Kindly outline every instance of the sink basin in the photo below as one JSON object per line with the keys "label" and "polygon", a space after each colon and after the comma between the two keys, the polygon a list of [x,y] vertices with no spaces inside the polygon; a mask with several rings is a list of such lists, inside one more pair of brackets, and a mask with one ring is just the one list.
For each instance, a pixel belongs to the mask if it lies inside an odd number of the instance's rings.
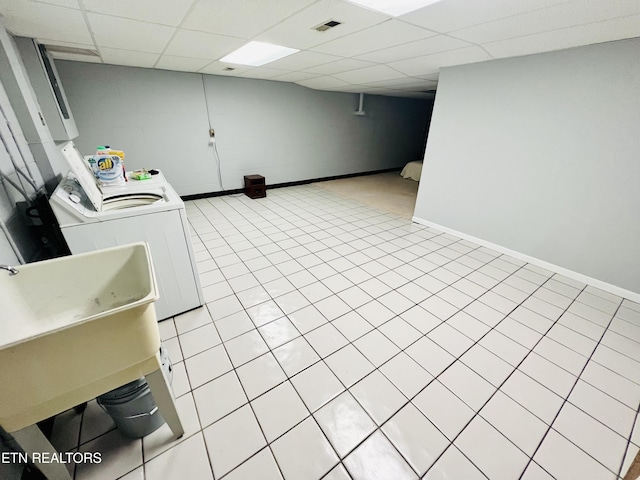
{"label": "sink basin", "polygon": [[0,269],[0,386],[0,425],[9,433],[35,423],[97,396],[136,378],[142,377],[157,368],[156,358],[160,343],[156,316],[153,303],[158,297],[150,254],[146,242],[123,246],[19,266],[19,273],[12,276]]}
{"label": "sink basin", "polygon": [[144,244],[140,243],[25,265],[18,267],[19,275],[0,274],[0,304],[2,308],[0,350],[47,334],[152,302],[158,298],[148,252]]}

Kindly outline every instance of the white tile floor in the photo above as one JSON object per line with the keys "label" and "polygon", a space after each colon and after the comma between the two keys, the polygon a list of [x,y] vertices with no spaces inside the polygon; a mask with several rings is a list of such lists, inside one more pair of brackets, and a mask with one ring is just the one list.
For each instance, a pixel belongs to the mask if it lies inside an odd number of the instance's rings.
{"label": "white tile floor", "polygon": [[57,422],[54,443],[63,449],[101,450],[105,459],[102,465],[77,467],[75,479],[320,479],[397,479],[422,477],[430,479],[614,479],[623,475],[640,446],[640,424],[635,428],[640,397],[640,305],[460,239],[344,199],[310,185],[269,191],[267,199],[251,200],[243,196],[210,198],[186,203],[207,306],[159,324],[174,365],[174,388],[187,433],[174,443],[166,426],[142,440],[125,440],[113,428],[113,422],[92,403],[82,418],[67,411]]}

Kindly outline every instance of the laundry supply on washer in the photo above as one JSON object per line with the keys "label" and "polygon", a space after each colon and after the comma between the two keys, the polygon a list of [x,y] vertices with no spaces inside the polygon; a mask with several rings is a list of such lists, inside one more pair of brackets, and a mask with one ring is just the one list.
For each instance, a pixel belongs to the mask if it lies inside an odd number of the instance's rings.
{"label": "laundry supply on washer", "polygon": [[122,177],[124,181],[128,181],[126,173],[124,160],[125,154],[123,150],[118,150],[107,145],[105,146],[100,146],[96,147],[96,155],[116,155],[120,157],[120,161],[122,169]]}
{"label": "laundry supply on washer", "polygon": [[101,184],[105,186],[110,185],[116,185],[125,183],[123,176],[123,167],[121,159],[118,155],[96,155],[89,157],[88,161],[94,173],[94,174]]}
{"label": "laundry supply on washer", "polygon": [[103,186],[124,184],[127,179],[124,166],[124,151],[113,149],[108,146],[99,146],[96,150],[96,155],[90,156],[87,160],[95,176]]}
{"label": "laundry supply on washer", "polygon": [[131,178],[137,180],[147,180],[152,178],[152,176],[150,172],[145,169],[139,169],[141,170],[136,170],[131,173]]}

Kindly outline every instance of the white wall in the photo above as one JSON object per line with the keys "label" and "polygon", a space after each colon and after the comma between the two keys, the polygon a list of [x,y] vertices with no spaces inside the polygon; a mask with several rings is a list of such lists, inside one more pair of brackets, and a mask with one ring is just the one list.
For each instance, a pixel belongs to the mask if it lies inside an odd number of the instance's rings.
{"label": "white wall", "polygon": [[[352,115],[358,105],[357,94],[316,91],[292,84],[278,82],[65,61],[56,61],[57,66],[81,136],[75,141],[83,153],[91,153],[97,145],[106,143],[126,151],[126,168],[159,167],[181,195],[204,193],[241,188],[244,174],[261,174],[272,184],[399,167],[422,156],[424,129],[429,103],[420,100],[373,96],[365,96],[366,117]],[[209,120],[207,106],[215,133],[220,157],[223,189],[218,181],[214,151],[208,143]]]}
{"label": "white wall", "polygon": [[555,52],[448,68],[441,72],[415,211],[416,220],[435,223],[634,292],[640,292],[640,111],[640,38]]}

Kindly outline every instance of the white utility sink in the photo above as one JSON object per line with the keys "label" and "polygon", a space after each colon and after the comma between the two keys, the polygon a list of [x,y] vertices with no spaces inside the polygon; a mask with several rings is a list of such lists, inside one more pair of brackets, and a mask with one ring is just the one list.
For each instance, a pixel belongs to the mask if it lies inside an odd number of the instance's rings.
{"label": "white utility sink", "polygon": [[[0,426],[12,434],[27,452],[43,447],[42,440],[48,443],[33,424],[143,376],[146,377],[160,411],[176,436],[181,436],[183,432],[170,389],[163,376],[158,352],[160,344],[159,332],[153,303],[158,297],[150,254],[146,243],[138,243],[19,266],[15,275],[0,269],[0,398]],[[44,472],[52,466],[38,465],[43,472],[53,478],[65,478],[62,471]]]}
{"label": "white utility sink", "polygon": [[89,253],[58,258],[54,260],[32,263],[17,267],[19,273],[11,276],[4,271],[0,272],[0,302],[2,306],[0,350],[64,329],[154,302],[158,296],[148,252],[143,243]]}

